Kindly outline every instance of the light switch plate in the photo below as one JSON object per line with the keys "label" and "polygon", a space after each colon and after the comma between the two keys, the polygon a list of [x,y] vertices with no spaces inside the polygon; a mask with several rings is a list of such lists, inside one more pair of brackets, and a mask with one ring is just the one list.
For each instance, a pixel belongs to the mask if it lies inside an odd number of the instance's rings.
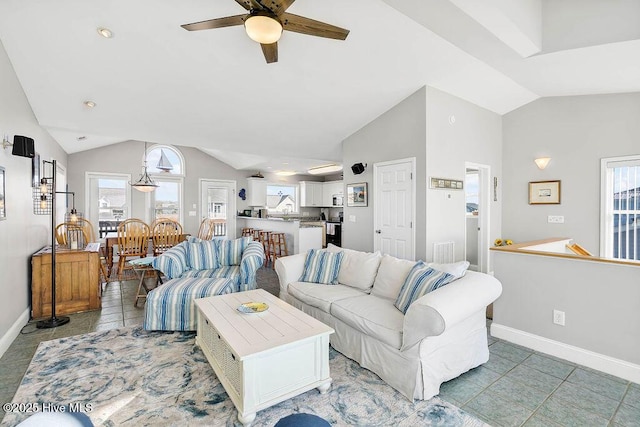
{"label": "light switch plate", "polygon": [[356,216],[354,215],[349,215],[349,221],[352,222],[356,222]]}
{"label": "light switch plate", "polygon": [[195,217],[196,215],[196,211],[189,211],[188,214],[191,217]]}
{"label": "light switch plate", "polygon": [[559,216],[549,215],[548,218],[548,223],[564,223],[564,216]]}

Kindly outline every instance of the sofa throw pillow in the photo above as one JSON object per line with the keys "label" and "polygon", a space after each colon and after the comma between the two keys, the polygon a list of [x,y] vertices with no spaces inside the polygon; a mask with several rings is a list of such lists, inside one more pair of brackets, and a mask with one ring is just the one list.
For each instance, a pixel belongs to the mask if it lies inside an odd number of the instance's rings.
{"label": "sofa throw pillow", "polygon": [[401,259],[385,254],[382,259],[370,294],[383,298],[389,299],[395,301],[399,294],[405,279],[416,263],[415,261]]}
{"label": "sofa throw pillow", "polygon": [[202,241],[194,243],[187,243],[188,251],[188,261],[189,267],[194,270],[205,270],[216,269],[220,267],[220,263],[218,253],[216,241]]}
{"label": "sofa throw pillow", "polygon": [[469,261],[460,261],[453,263],[444,263],[440,264],[438,263],[428,263],[427,265],[432,268],[436,270],[448,273],[454,276],[458,279],[464,276],[466,272],[470,265]]}
{"label": "sofa throw pillow", "polygon": [[327,251],[332,252],[338,252],[342,251],[344,253],[338,276],[338,282],[342,284],[360,289],[369,293],[376,277],[382,256],[379,250],[373,253],[341,248],[332,244],[328,244]]}
{"label": "sofa throw pillow", "polygon": [[218,244],[218,252],[220,263],[220,265],[225,266],[240,265],[244,250],[253,239],[250,237],[242,237],[234,240],[217,240]]}
{"label": "sofa throw pillow", "polygon": [[176,278],[180,277],[185,270],[188,269],[187,252],[187,242],[182,242],[163,253],[155,258],[152,264],[153,268],[161,272],[170,279]]}
{"label": "sofa throw pillow", "polygon": [[333,253],[325,250],[311,249],[308,253],[305,261],[303,273],[299,280],[301,282],[305,282],[334,285],[338,283],[338,276],[343,256],[343,252],[337,252]]}
{"label": "sofa throw pillow", "polygon": [[436,270],[428,266],[420,260],[412,269],[406,278],[396,301],[395,305],[404,315],[412,303],[424,295],[437,289],[449,283],[455,279],[453,275]]}

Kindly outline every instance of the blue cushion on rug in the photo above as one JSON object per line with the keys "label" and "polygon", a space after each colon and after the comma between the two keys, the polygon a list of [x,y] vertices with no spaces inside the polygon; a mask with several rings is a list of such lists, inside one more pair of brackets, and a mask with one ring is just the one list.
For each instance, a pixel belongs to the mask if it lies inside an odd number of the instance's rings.
{"label": "blue cushion on rug", "polygon": [[274,427],[326,427],[332,425],[325,420],[315,415],[303,413],[297,413],[285,417],[281,419],[276,423]]}
{"label": "blue cushion on rug", "polygon": [[23,427],[40,427],[45,426],[68,427],[93,427],[91,420],[86,414],[77,412],[38,412],[21,422],[18,426]]}

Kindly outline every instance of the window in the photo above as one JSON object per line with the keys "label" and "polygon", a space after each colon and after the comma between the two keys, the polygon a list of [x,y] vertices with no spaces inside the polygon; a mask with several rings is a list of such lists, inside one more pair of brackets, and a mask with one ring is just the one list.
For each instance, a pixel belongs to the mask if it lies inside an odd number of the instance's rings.
{"label": "window", "polygon": [[98,215],[99,221],[120,221],[129,218],[129,212],[127,196],[128,184],[127,180],[123,179],[114,178],[98,178]]}
{"label": "window", "polygon": [[637,200],[640,196],[640,155],[633,156],[603,159],[601,165],[602,187],[601,252],[601,256],[624,260],[631,260],[640,261],[640,227],[638,227],[640,219],[640,204]]}
{"label": "window", "polygon": [[283,214],[285,215],[299,212],[298,195],[298,185],[278,184],[267,184],[267,208],[269,214]]}
{"label": "window", "polygon": [[150,196],[149,201],[150,205],[148,207],[151,212],[151,221],[160,218],[170,218],[182,223],[183,215],[183,205],[182,201],[184,172],[185,168],[183,155],[175,148],[167,145],[153,145],[147,152],[147,159],[148,171],[152,178],[159,186]]}

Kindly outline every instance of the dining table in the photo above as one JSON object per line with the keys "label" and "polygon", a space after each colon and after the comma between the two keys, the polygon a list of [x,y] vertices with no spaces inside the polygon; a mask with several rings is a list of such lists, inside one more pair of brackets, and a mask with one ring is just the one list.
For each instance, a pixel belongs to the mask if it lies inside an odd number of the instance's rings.
{"label": "dining table", "polygon": [[[113,255],[113,247],[118,244],[118,232],[108,232],[104,238],[107,268],[107,272],[110,278],[112,270],[114,253]],[[152,238],[150,235],[149,242],[148,251],[149,255],[153,255],[153,247]],[[179,242],[185,241],[191,235],[186,233],[179,236]]]}

